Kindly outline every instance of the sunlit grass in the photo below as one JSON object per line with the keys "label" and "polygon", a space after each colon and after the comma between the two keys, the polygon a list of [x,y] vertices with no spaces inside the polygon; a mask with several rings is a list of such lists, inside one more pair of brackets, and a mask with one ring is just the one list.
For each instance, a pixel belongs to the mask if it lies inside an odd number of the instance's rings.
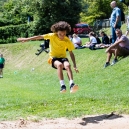
{"label": "sunlit grass", "polygon": [[[69,82],[67,78],[66,71],[64,71],[65,81],[67,88],[67,94],[60,94],[60,88],[59,81],[57,75],[57,71],[50,66],[47,62],[48,54],[44,52],[40,55],[36,57],[35,53],[39,47],[40,41],[36,41],[34,42],[19,44],[21,43],[0,45],[0,51],[3,53],[6,60],[6,63],[4,71],[4,78],[0,80],[0,120],[8,120],[17,119],[22,117],[26,118],[29,116],[48,117],[52,118],[63,117],[67,117],[71,118],[89,114],[96,114],[109,113],[115,111],[122,113],[129,114],[129,86],[128,82],[129,74],[129,67],[128,63],[129,61],[129,57],[120,60],[116,65],[107,67],[106,69],[103,68],[106,58],[106,54],[104,49],[92,51],[86,48],[84,49],[77,49],[73,51],[76,57],[77,66],[80,72],[76,74],[72,67],[74,77],[74,81],[79,85],[79,91],[74,94],[70,94],[69,89]],[[87,41],[87,39],[83,38],[83,41]],[[70,59],[71,67],[73,65]],[[69,60],[70,58],[68,54]]]}

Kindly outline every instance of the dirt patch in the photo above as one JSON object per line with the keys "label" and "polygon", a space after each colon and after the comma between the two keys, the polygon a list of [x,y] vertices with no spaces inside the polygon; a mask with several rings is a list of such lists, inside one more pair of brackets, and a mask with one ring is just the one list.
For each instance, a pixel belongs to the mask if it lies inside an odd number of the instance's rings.
{"label": "dirt patch", "polygon": [[4,121],[0,122],[0,129],[129,129],[129,115],[120,115],[112,113],[108,115],[94,115],[90,116],[88,115],[81,118],[77,118],[71,119],[70,120],[65,118],[49,119],[44,119],[40,121],[36,122],[31,122],[33,121],[21,119],[16,121]]}

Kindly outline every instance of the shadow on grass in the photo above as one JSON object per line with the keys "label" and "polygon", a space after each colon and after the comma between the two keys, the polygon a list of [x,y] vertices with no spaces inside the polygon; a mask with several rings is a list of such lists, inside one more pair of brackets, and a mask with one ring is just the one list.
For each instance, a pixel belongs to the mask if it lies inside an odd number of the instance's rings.
{"label": "shadow on grass", "polygon": [[113,113],[111,113],[107,115],[107,114],[96,116],[90,117],[86,117],[82,118],[83,122],[79,123],[84,126],[88,124],[88,123],[92,123],[97,124],[99,123],[99,121],[107,120],[111,120],[123,117],[124,116],[122,116],[118,114],[116,114],[112,112]]}

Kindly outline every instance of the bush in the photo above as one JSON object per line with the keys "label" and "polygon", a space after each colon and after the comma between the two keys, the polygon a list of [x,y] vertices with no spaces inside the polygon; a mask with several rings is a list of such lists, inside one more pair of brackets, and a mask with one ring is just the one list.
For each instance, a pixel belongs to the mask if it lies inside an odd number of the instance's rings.
{"label": "bush", "polygon": [[18,41],[16,39],[19,37],[26,37],[34,35],[33,34],[33,28],[32,30],[33,26],[32,24],[22,24],[20,25],[14,25],[8,26],[0,27],[0,37],[1,41],[0,39],[0,44],[9,43],[14,43]]}

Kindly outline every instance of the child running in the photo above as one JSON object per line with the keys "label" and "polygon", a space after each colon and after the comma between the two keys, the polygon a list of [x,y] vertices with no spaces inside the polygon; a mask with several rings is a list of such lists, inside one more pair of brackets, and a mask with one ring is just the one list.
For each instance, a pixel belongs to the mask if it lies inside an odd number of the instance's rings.
{"label": "child running", "polygon": [[66,35],[67,34],[71,31],[71,27],[67,22],[63,21],[59,21],[51,26],[51,30],[53,33],[44,34],[44,35],[35,36],[27,38],[18,38],[17,41],[21,41],[23,42],[32,40],[49,39],[50,41],[50,50],[49,54],[50,56],[47,62],[51,64],[53,68],[57,69],[57,73],[60,83],[61,86],[60,93],[65,93],[66,91],[66,86],[64,80],[63,70],[66,70],[67,72],[68,77],[70,85],[70,93],[75,93],[78,89],[78,85],[75,84],[73,80],[73,76],[70,64],[68,58],[66,56],[66,50],[68,50],[73,63],[74,70],[75,70],[77,74],[79,72],[76,66],[75,56],[74,55],[72,51],[73,50],[75,49],[73,44],[70,40]]}

